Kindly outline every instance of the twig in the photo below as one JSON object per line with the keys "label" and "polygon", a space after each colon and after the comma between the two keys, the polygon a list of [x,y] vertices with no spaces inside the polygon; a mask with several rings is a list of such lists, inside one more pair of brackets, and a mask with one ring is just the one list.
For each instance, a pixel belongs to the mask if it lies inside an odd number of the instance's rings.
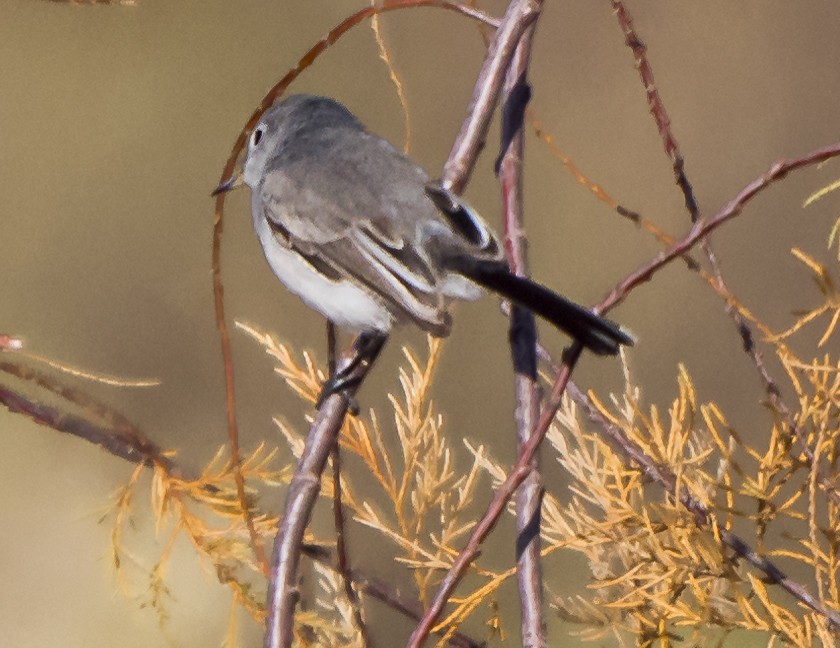
{"label": "twig", "polygon": [[[372,640],[363,618],[359,599],[353,587],[353,576],[346,545],[345,534],[345,522],[342,504],[341,469],[341,454],[340,443],[336,440],[331,451],[333,490],[333,504],[334,524],[336,535],[336,568],[343,581],[345,594],[352,608],[355,623],[362,637],[363,645],[369,648],[373,646]],[[335,375],[337,364],[337,332],[335,324],[330,321],[327,326],[328,369],[330,377]]]}
{"label": "twig", "polygon": [[341,424],[348,408],[348,403],[345,397],[335,394],[324,402],[306,440],[306,445],[288,489],[287,498],[274,546],[268,593],[265,648],[287,647],[292,645],[294,625],[294,610],[299,597],[296,579],[301,546],[306,526],[310,518],[312,509],[320,491],[321,482],[320,477],[331,449],[336,443]]}
{"label": "twig", "polygon": [[352,379],[344,391],[330,395],[322,404],[312,425],[302,454],[290,483],[272,554],[272,566],[268,587],[266,631],[264,643],[265,648],[289,648],[292,644],[294,625],[294,611],[299,596],[296,583],[298,566],[304,533],[320,490],[322,474],[331,448],[336,442],[350,403],[358,387],[373,364],[373,360],[358,363],[352,373]]}
{"label": "twig", "polygon": [[[511,270],[522,276],[528,276],[527,249],[523,226],[524,215],[523,198],[524,116],[530,92],[526,78],[532,41],[537,22],[524,31],[505,79],[501,143],[498,171],[502,187],[505,246]],[[531,473],[516,492],[516,543],[517,577],[521,611],[520,632],[522,646],[526,648],[543,648],[547,646],[543,613],[543,586],[540,556],[540,514],[543,491],[537,456],[530,463]],[[514,382],[516,404],[514,415],[517,433],[517,447],[520,453],[530,437],[539,414],[540,388],[536,368],[537,331],[534,314],[515,305],[511,308],[509,333],[515,373]]]}
{"label": "twig", "polygon": [[91,420],[34,400],[5,386],[0,386],[0,402],[12,412],[26,415],[36,422],[61,432],[68,433],[98,445],[113,455],[135,463],[160,466],[170,472],[173,468],[171,461],[162,451],[122,415],[88,397],[84,397],[76,390],[56,384],[46,376],[27,368],[22,368],[11,363],[0,363],[0,370],[34,382],[71,402],[85,406],[109,424],[104,426]]}
{"label": "twig", "polygon": [[[796,425],[775,381],[764,364],[760,351],[756,347],[752,330],[735,305],[732,296],[723,278],[720,264],[709,239],[703,236],[700,243],[711,267],[713,275],[711,282],[717,293],[724,299],[725,310],[732,320],[742,339],[744,351],[751,359],[764,385],[765,392],[776,410],[782,415],[793,437],[798,441],[812,468],[813,478],[820,482],[827,494],[838,504],[840,497],[833,486],[814,462],[813,453],[802,430]],[[671,160],[676,182],[683,193],[686,207],[692,223],[696,223],[700,217],[700,211],[690,182],[687,177],[677,141],[671,129],[669,117],[655,84],[652,68],[646,54],[646,47],[633,28],[631,17],[621,0],[613,0],[613,5],[628,46],[632,49],[643,86],[646,92],[650,111],[656,124],[666,152]],[[743,554],[747,544],[727,531],[720,536],[726,542],[727,533],[734,544],[728,544],[736,553],[761,569],[774,581],[791,591],[784,583],[789,581],[773,566],[751,552],[753,559]],[[800,600],[814,610],[814,601],[799,585],[792,589]],[[593,409],[587,398],[578,392],[574,397],[590,412],[590,420],[596,420],[592,415]],[[706,523],[710,520],[710,514],[705,512]],[[692,269],[700,271],[696,266],[688,265]],[[819,609],[821,613],[825,614],[825,610]]]}
{"label": "twig", "polygon": [[223,196],[219,196],[216,201],[217,206],[214,227],[212,253],[212,272],[214,301],[217,327],[219,332],[225,379],[226,408],[231,459],[238,500],[249,536],[251,545],[263,573],[267,578],[270,572],[269,564],[261,541],[257,533],[251,512],[243,474],[236,415],[236,405],[234,380],[233,359],[224,306],[224,290],[221,277],[221,238],[223,230],[222,209]]}
{"label": "twig", "polygon": [[676,140],[673,136],[670,127],[670,120],[664,105],[660,97],[654,81],[653,72],[646,55],[646,46],[636,33],[632,25],[632,21],[630,16],[621,0],[612,0],[613,7],[625,37],[626,44],[632,49],[640,76],[647,95],[649,110],[655,121],[659,132],[662,138],[665,151],[671,160],[676,181],[684,196],[685,204],[693,223],[699,218],[699,211],[692,187],[684,171],[684,160],[681,154]]}
{"label": "twig", "polygon": [[828,160],[840,154],[840,141],[792,159],[786,158],[774,162],[766,172],[748,184],[712,218],[708,220],[701,218],[694,223],[687,235],[630,274],[610,291],[595,308],[596,312],[604,313],[622,302],[632,290],[651,279],[655,273],[675,259],[684,255],[706,236],[723,224],[740,214],[746,204],[760,192],[792,171]]}
{"label": "twig", "polygon": [[341,487],[341,454],[340,445],[336,440],[331,451],[333,488],[334,492],[333,503],[334,524],[336,533],[336,562],[337,570],[343,581],[344,591],[353,611],[354,621],[361,635],[363,645],[370,648],[374,645],[368,629],[363,617],[360,602],[353,585],[353,576],[349,561],[346,543],[345,521],[342,504]]}
{"label": "twig", "polygon": [[[652,69],[646,55],[646,47],[633,29],[631,17],[620,0],[613,0],[613,6],[626,38],[626,42],[632,49],[647,96],[651,113],[656,123],[666,151],[672,161],[676,181],[683,193],[686,206],[693,224],[700,219],[700,211],[691,186],[684,169],[684,162],[677,142],[670,128],[670,120],[655,84]],[[715,290],[725,300],[725,310],[733,321],[741,338],[744,351],[751,359],[764,386],[765,392],[771,404],[782,416],[791,436],[797,440],[800,449],[812,465],[814,459],[812,450],[808,445],[806,435],[795,422],[789,408],[782,398],[780,389],[764,363],[762,356],[755,343],[753,331],[732,302],[732,295],[723,277],[719,261],[707,237],[702,237],[701,245],[711,266],[713,275],[712,283]],[[823,472],[817,469],[817,479],[827,494],[836,504],[840,505],[840,495]],[[700,270],[695,266],[689,264],[689,269]]]}
{"label": "twig", "polygon": [[457,194],[462,193],[471,174],[480,152],[484,145],[491,118],[497,102],[508,67],[524,31],[539,16],[539,3],[535,0],[512,0],[505,13],[490,45],[481,70],[476,81],[466,117],[443,169],[441,181],[443,187]]}
{"label": "twig", "polygon": [[[823,489],[836,505],[840,505],[840,495],[821,469],[813,465],[814,459],[813,450],[809,447],[805,433],[795,422],[789,408],[783,399],[778,384],[769,372],[755,343],[754,333],[731,299],[732,295],[722,275],[720,264],[709,239],[705,237],[700,243],[712,269],[714,290],[724,299],[726,312],[732,320],[741,338],[744,352],[749,356],[759,375],[770,403],[783,418],[791,436],[796,439],[799,447],[815,471],[815,477]],[[672,162],[675,178],[684,195],[685,204],[692,223],[699,219],[700,211],[690,183],[684,169],[684,161],[679,151],[678,143],[672,132],[667,112],[655,84],[652,68],[647,58],[645,46],[634,30],[630,16],[621,0],[613,0],[613,6],[626,39],[626,44],[632,49],[648,100],[650,111],[656,123],[666,151]]]}

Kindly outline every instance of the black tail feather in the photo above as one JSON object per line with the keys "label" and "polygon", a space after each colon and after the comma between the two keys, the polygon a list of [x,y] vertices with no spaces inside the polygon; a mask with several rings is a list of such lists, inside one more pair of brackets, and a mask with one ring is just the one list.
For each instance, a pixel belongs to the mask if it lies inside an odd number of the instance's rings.
{"label": "black tail feather", "polygon": [[504,262],[480,260],[472,257],[462,256],[450,260],[447,265],[454,271],[471,279],[476,283],[530,310],[577,340],[598,355],[616,355],[621,345],[632,345],[635,339],[617,324],[601,317],[541,285],[512,273]]}

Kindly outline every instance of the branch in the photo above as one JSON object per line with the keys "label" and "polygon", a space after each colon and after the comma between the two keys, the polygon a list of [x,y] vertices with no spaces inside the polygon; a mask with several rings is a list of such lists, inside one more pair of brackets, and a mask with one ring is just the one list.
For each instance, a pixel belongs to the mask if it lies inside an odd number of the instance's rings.
{"label": "branch", "polygon": [[[666,151],[672,161],[676,181],[682,191],[691,222],[696,222],[701,215],[690,183],[684,170],[684,162],[677,142],[671,130],[668,115],[654,82],[653,72],[646,55],[646,47],[634,30],[630,16],[621,0],[613,0],[613,7],[626,38],[626,43],[633,51],[642,82],[647,94],[650,111],[656,123]],[[742,348],[751,360],[763,384],[765,393],[772,406],[783,418],[790,434],[797,442],[799,448],[806,457],[810,466],[814,467],[814,454],[808,443],[806,433],[796,424],[789,408],[783,399],[778,384],[765,365],[761,353],[756,346],[753,331],[733,302],[733,296],[722,275],[721,266],[708,238],[701,243],[713,272],[712,284],[715,290],[725,301],[725,310],[732,320],[742,340]],[[823,489],[836,505],[840,506],[840,495],[823,471],[817,468],[815,475]],[[689,269],[700,270],[695,266],[689,265]]]}
{"label": "branch", "polygon": [[[717,293],[724,299],[726,312],[733,321],[742,340],[745,353],[750,357],[764,385],[765,392],[775,410],[781,414],[792,438],[796,439],[817,480],[836,505],[840,505],[840,496],[831,482],[816,465],[813,450],[809,447],[806,434],[795,422],[788,407],[782,398],[780,390],[763,361],[762,355],[755,345],[753,332],[735,305],[732,294],[724,281],[720,264],[709,239],[704,237],[701,244],[712,269],[713,276],[709,281]],[[684,169],[684,161],[679,151],[679,146],[670,126],[670,119],[655,84],[652,68],[647,58],[646,47],[634,30],[630,16],[621,0],[613,0],[613,5],[627,45],[632,49],[643,86],[647,95],[650,112],[656,124],[666,152],[671,160],[676,182],[683,192],[685,204],[692,224],[700,219],[700,211],[690,183]],[[748,557],[746,543],[726,531],[721,537],[726,544],[727,533],[733,543],[727,543],[737,554],[746,559],[770,576],[769,570],[774,576],[774,580],[787,589],[784,584],[787,580],[774,566],[750,551]],[[802,587],[796,584],[794,595],[805,604],[818,611],[809,595]],[[579,393],[575,398],[591,412],[592,408],[586,397]],[[689,269],[700,271],[699,266],[688,264]],[[710,518],[708,512],[704,514],[708,523]]]}
{"label": "branch", "polygon": [[472,172],[480,152],[484,146],[492,115],[495,109],[505,76],[517,46],[526,28],[538,18],[541,3],[536,0],[512,0],[491,42],[481,70],[474,86],[473,95],[467,110],[467,115],[443,169],[441,185],[456,194],[462,193]]}
{"label": "branch", "polygon": [[810,152],[800,157],[790,159],[786,158],[774,162],[766,172],[748,184],[710,220],[701,218],[696,221],[686,236],[633,272],[613,288],[594,309],[597,313],[605,313],[624,301],[631,291],[652,278],[654,274],[675,259],[682,257],[707,235],[725,223],[739,215],[747,203],[759,193],[794,170],[820,163],[840,155],[840,141]]}
{"label": "branch", "polygon": [[305,448],[289,486],[286,502],[273,549],[267,604],[266,632],[264,646],[268,648],[288,647],[292,645],[294,625],[294,610],[299,597],[297,586],[297,570],[304,533],[321,486],[321,475],[331,448],[335,445],[343,420],[348,408],[348,399],[342,395],[334,394],[323,403],[308,435]]}
{"label": "branch", "polygon": [[[504,214],[505,247],[511,269],[520,276],[528,276],[527,244],[523,228],[524,212],[523,208],[524,114],[531,93],[526,78],[536,22],[523,33],[505,80],[501,138],[502,148],[497,171],[501,182]],[[531,473],[516,492],[516,546],[517,574],[521,614],[520,630],[521,642],[525,648],[543,648],[547,646],[543,613],[543,585],[540,557],[541,508],[543,489],[536,456],[530,463]],[[514,381],[516,404],[514,416],[517,432],[517,450],[521,452],[531,435],[538,417],[541,393],[536,368],[537,329],[533,313],[514,304],[511,309],[509,334],[515,372]]]}
{"label": "branch", "polygon": [[129,461],[149,466],[158,465],[171,472],[174,468],[170,459],[130,421],[117,411],[76,389],[60,383],[48,375],[26,366],[8,362],[0,362],[0,371],[35,384],[66,401],[85,409],[102,421],[98,423],[90,418],[77,415],[40,402],[4,386],[0,386],[0,402],[11,412],[26,415],[37,423],[79,437],[97,445],[114,455]]}
{"label": "branch", "polygon": [[346,540],[345,520],[342,504],[341,467],[341,451],[339,442],[334,442],[331,451],[332,464],[333,502],[333,514],[336,537],[336,566],[344,584],[344,592],[352,609],[354,621],[362,639],[362,643],[365,648],[372,648],[373,642],[363,616],[359,599],[353,587],[353,576],[349,561]]}
{"label": "branch", "polygon": [[656,87],[652,69],[646,55],[646,46],[636,33],[632,25],[632,20],[621,0],[612,0],[612,4],[625,37],[625,42],[633,52],[642,83],[647,95],[649,109],[662,139],[665,151],[671,160],[676,182],[683,193],[686,207],[693,223],[699,218],[699,209],[690,183],[684,171],[684,160],[679,150],[678,144],[671,131],[670,124],[670,119]]}
{"label": "branch", "polygon": [[347,376],[347,387],[341,392],[333,393],[322,403],[308,435],[303,453],[290,483],[272,554],[272,565],[268,586],[266,631],[264,643],[265,648],[288,648],[292,645],[294,626],[294,612],[299,596],[297,589],[297,571],[305,530],[321,488],[321,476],[331,450],[336,444],[343,422],[356,391],[373,365],[376,356],[372,355],[367,361],[353,361],[353,369]]}

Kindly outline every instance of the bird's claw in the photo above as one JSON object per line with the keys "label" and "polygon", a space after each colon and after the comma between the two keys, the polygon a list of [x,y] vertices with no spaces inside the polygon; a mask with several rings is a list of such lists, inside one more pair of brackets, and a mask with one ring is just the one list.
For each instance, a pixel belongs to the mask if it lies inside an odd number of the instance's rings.
{"label": "bird's claw", "polygon": [[344,397],[348,404],[348,410],[351,415],[356,416],[360,413],[360,408],[355,398],[350,392],[351,388],[358,386],[360,379],[352,376],[343,376],[339,374],[330,377],[324,382],[316,403],[316,409],[320,410],[325,401],[333,394],[338,394]]}

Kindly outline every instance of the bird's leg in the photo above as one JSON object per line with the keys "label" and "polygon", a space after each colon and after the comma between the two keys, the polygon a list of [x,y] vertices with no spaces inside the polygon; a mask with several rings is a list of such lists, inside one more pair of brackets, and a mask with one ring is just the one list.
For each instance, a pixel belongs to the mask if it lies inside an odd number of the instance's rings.
{"label": "bird's leg", "polygon": [[330,377],[326,380],[319,395],[316,407],[319,408],[330,395],[337,393],[344,393],[349,399],[351,412],[357,414],[359,410],[358,406],[348,392],[353,388],[357,387],[363,377],[359,374],[359,370],[367,367],[375,361],[387,340],[387,336],[378,332],[363,332],[356,339],[354,343],[354,353],[351,359],[343,366],[337,367]]}

